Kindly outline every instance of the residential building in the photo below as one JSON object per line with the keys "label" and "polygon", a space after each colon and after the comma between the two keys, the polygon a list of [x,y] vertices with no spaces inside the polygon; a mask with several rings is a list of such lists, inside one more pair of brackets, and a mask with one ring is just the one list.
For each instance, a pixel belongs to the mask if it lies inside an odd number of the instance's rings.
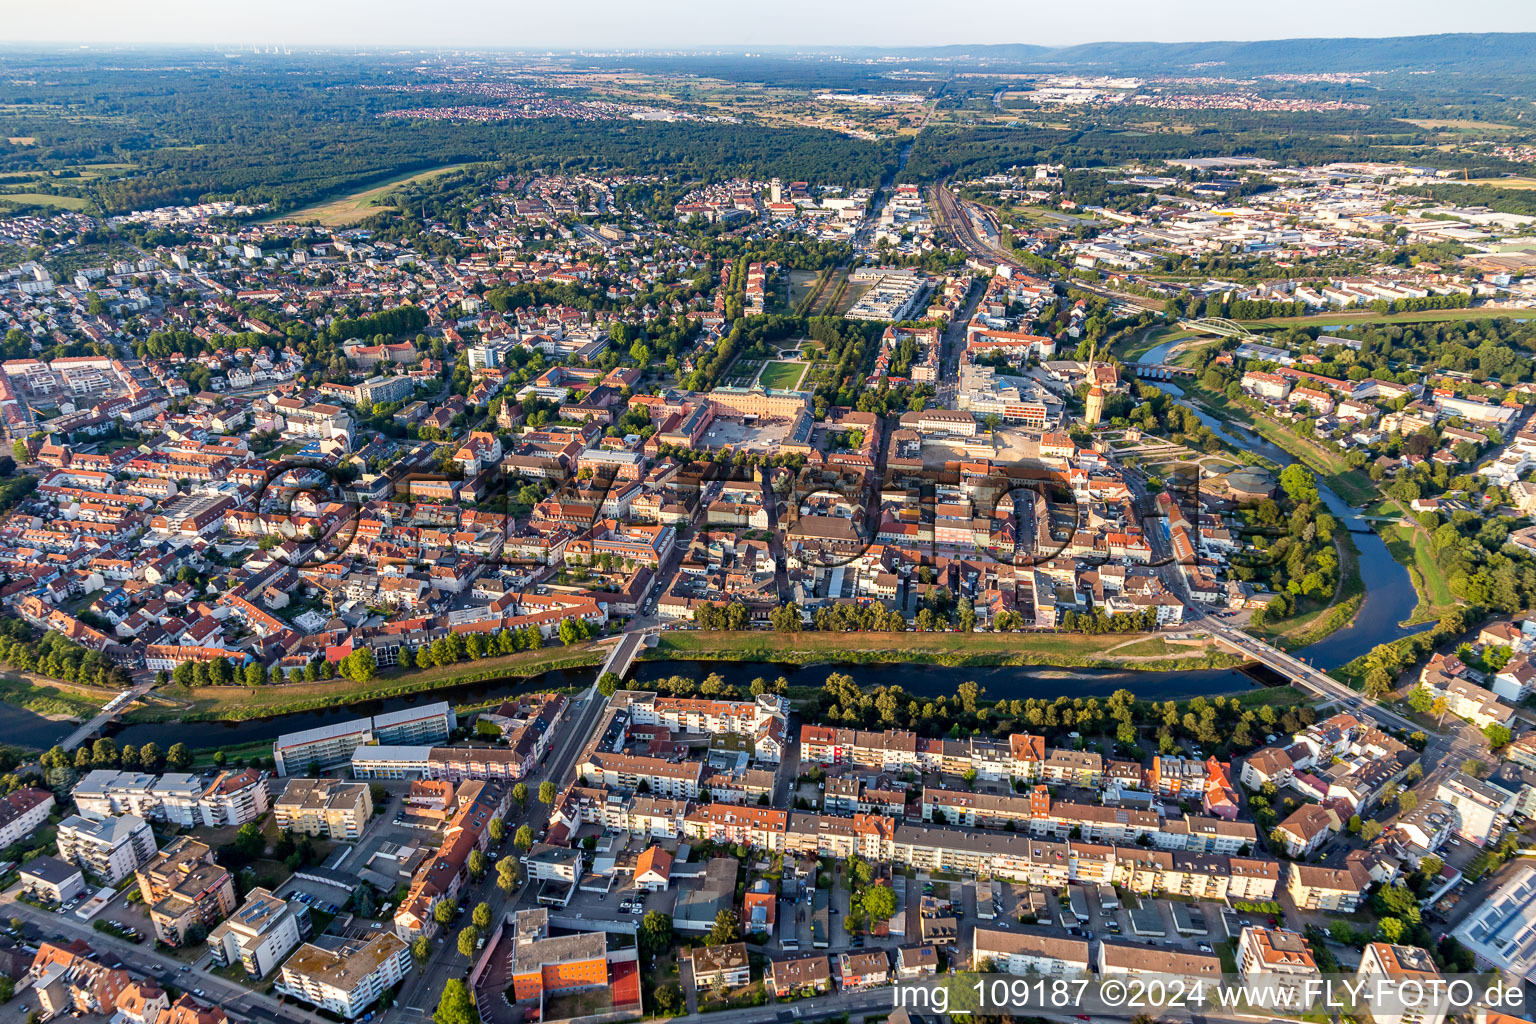
{"label": "residential building", "polygon": [[1297,1008],[1310,1005],[1309,984],[1321,976],[1313,955],[1302,935],[1289,930],[1247,926],[1240,933],[1236,956],[1240,976],[1247,985],[1262,984],[1276,996],[1273,1006]]}
{"label": "residential building", "polygon": [[977,926],[973,933],[973,967],[978,970],[989,960],[995,972],[1013,974],[1036,974],[1052,977],[1086,977],[1090,971],[1090,949],[1087,941],[1066,936],[1032,931],[1018,931]]}
{"label": "residential building", "polygon": [[0,799],[0,848],[8,847],[36,831],[47,819],[55,804],[53,793],[33,787],[22,787]]}
{"label": "residential building", "polygon": [[208,934],[208,945],[215,960],[224,965],[241,964],[248,976],[254,979],[263,978],[280,964],[283,958],[311,933],[308,906],[301,902],[280,900],[267,889],[258,887],[251,890],[240,907]]}
{"label": "residential building", "polygon": [[55,903],[64,903],[85,891],[86,887],[81,870],[77,865],[43,854],[26,862],[19,868],[21,891],[36,898]]}
{"label": "residential building", "polygon": [[279,991],[349,1019],[358,1018],[387,991],[401,981],[413,966],[408,944],[393,933],[385,931],[366,939],[349,939],[330,949],[306,943],[283,964],[277,987]]}
{"label": "residential building", "polygon": [[690,951],[695,986],[701,989],[734,987],[747,984],[750,980],[749,963],[746,944],[738,941],[710,947],[696,947]]}
{"label": "residential building", "polygon": [[369,784],[331,779],[296,778],[288,781],[283,792],[272,805],[278,828],[309,835],[344,840],[359,839],[374,811]]}
{"label": "residential building", "polygon": [[1435,989],[1442,977],[1430,953],[1419,947],[1374,942],[1366,944],[1356,976],[1368,985],[1375,986],[1379,980],[1388,982],[1393,990],[1412,982],[1423,987],[1424,1005],[1415,1005],[1407,999],[1399,1006],[1372,1006],[1371,1015],[1374,1024],[1445,1024],[1449,1001]]}
{"label": "residential building", "polygon": [[57,832],[58,858],[75,865],[107,885],[116,885],[156,855],[157,846],[150,826],[140,817],[131,814],[95,820],[72,814],[59,824]]}
{"label": "residential building", "polygon": [[203,936],[237,907],[233,876],[224,868],[214,863],[212,848],[187,836],[179,836],[137,870],[137,881],[158,939],[170,946],[196,941],[199,933]]}
{"label": "residential building", "polygon": [[807,954],[770,962],[766,975],[767,987],[776,999],[787,999],[803,995],[820,994],[830,991],[831,983],[830,959],[824,954]]}

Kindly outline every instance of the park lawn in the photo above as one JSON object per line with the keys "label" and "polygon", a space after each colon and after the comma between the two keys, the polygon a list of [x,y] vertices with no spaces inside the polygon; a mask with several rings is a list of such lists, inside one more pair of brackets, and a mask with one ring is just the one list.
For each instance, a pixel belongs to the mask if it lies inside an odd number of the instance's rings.
{"label": "park lawn", "polygon": [[317,220],[322,226],[333,227],[347,226],[361,221],[382,209],[377,203],[382,197],[404,185],[421,182],[471,165],[465,163],[458,163],[402,176],[379,185],[266,219],[269,222],[284,222],[305,223]]}
{"label": "park lawn", "polygon": [[[1154,662],[1121,662],[1107,649],[1136,640],[1162,640],[1154,635],[1126,634],[1083,635],[1048,633],[897,633],[863,632],[844,633],[740,631],[670,631],[660,634],[658,645],[643,652],[641,658],[652,659],[760,661],[798,664],[907,662],[952,665],[1005,665],[1048,664],[1066,667],[1119,666],[1151,668]],[[1185,655],[1172,654],[1154,664],[1178,668],[1222,667],[1242,663],[1238,657],[1191,647]]]}
{"label": "park lawn", "polygon": [[790,270],[789,275],[789,291],[788,300],[791,310],[796,309],[814,290],[820,272],[804,270]]}
{"label": "park lawn", "polygon": [[1414,323],[1521,316],[1521,311],[1501,308],[1475,307],[1470,308],[1435,310],[1381,314],[1370,311],[1349,312],[1283,317],[1238,321],[1243,326],[1256,329],[1279,328],[1299,325],[1318,327],[1397,323]]}
{"label": "park lawn", "polygon": [[1420,599],[1413,614],[1407,621],[1410,625],[1437,621],[1444,612],[1456,607],[1458,603],[1436,561],[1432,552],[1428,533],[1405,521],[1381,530],[1381,535],[1394,559],[1407,568]]}
{"label": "park lawn", "polygon": [[806,369],[806,364],[780,361],[770,361],[763,368],[758,377],[758,383],[767,388],[774,389],[793,389],[797,387]]}
{"label": "park lawn", "polygon": [[559,669],[601,665],[606,652],[590,643],[567,648],[551,647],[504,656],[407,671],[386,669],[368,683],[360,684],[339,678],[324,681],[284,683],[260,687],[226,686],[185,687],[174,684],[158,688],[157,693],[185,704],[174,708],[136,709],[125,716],[129,721],[202,720],[238,721],[357,702],[418,693],[461,684],[524,678]]}

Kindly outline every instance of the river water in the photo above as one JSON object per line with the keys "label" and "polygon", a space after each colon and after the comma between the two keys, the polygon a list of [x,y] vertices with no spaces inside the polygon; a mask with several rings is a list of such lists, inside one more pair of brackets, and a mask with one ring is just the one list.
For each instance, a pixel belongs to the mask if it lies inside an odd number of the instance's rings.
{"label": "river water", "polygon": [[[797,686],[820,686],[833,671],[846,673],[862,686],[898,686],[918,699],[954,695],[961,682],[975,681],[991,699],[1050,698],[1062,695],[1105,698],[1119,688],[1130,689],[1143,699],[1160,700],[1235,692],[1256,686],[1256,679],[1233,669],[1160,672],[1033,666],[950,667],[913,664],[800,665],[744,662],[661,661],[637,661],[628,685],[643,689],[648,682],[675,675],[700,678],[715,671],[729,684],[745,689],[760,675],[771,682],[781,675]],[[423,694],[236,722],[132,723],[115,727],[111,735],[120,743],[156,742],[164,749],[179,741],[197,749],[275,740],[279,735],[432,701],[447,700],[455,704],[478,703],[541,689],[590,686],[595,669],[559,670],[527,679],[456,686]],[[0,703],[0,733],[10,742],[46,749],[74,728],[68,723],[54,722],[19,708]]]}
{"label": "river water", "polygon": [[[1358,552],[1359,567],[1366,593],[1362,607],[1351,624],[1294,653],[1324,670],[1338,667],[1371,650],[1376,645],[1409,635],[1424,627],[1405,627],[1400,624],[1412,614],[1419,601],[1407,569],[1393,558],[1382,540],[1355,510],[1318,479],[1320,497],[1340,523],[1348,527]],[[1242,450],[1253,451],[1282,467],[1296,461],[1289,453],[1270,442],[1191,406],[1198,419],[1217,435]],[[1145,352],[1137,362],[1154,364],[1166,362],[1169,351],[1177,342],[1167,342]],[[1167,381],[1153,381],[1160,389],[1181,398],[1185,391]]]}

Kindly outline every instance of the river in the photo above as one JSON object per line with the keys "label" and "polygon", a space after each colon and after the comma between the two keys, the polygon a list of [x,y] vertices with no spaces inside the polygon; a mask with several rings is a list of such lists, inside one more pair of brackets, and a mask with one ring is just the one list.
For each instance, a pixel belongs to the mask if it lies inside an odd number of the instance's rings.
{"label": "river", "polygon": [[[1235,669],[1154,672],[1041,666],[1006,666],[951,667],[917,664],[794,665],[790,664],[659,660],[637,662],[628,684],[641,689],[649,682],[677,674],[699,678],[716,671],[729,684],[745,689],[759,676],[771,681],[782,675],[796,686],[820,686],[832,671],[847,673],[861,686],[898,686],[918,699],[954,695],[961,682],[976,681],[991,699],[1049,698],[1063,695],[1105,698],[1119,688],[1131,689],[1141,699],[1160,700],[1236,692],[1256,686],[1256,680]],[[594,668],[555,671],[527,679],[456,686],[409,697],[400,697],[236,722],[130,723],[113,727],[109,732],[120,744],[154,742],[165,748],[182,741],[197,749],[270,741],[282,734],[407,707],[426,701],[447,700],[461,706],[548,688],[581,687],[591,685]],[[9,742],[46,749],[74,728],[13,706],[0,704],[0,732]]]}
{"label": "river", "polygon": [[[1405,627],[1400,624],[1413,613],[1419,601],[1407,569],[1393,558],[1382,540],[1357,512],[1319,479],[1318,485],[1321,498],[1340,523],[1349,527],[1358,553],[1359,568],[1365,588],[1365,599],[1353,622],[1295,653],[1322,669],[1332,669],[1370,651],[1376,645],[1409,635],[1424,627]],[[1230,425],[1195,406],[1189,406],[1202,423],[1219,436],[1241,450],[1252,451],[1283,467],[1298,460],[1276,445],[1237,426]],[[1154,347],[1138,358],[1139,363],[1156,364],[1165,362],[1171,349],[1179,342],[1173,341]],[[1176,385],[1162,380],[1153,383],[1169,394],[1182,398],[1184,391]]]}

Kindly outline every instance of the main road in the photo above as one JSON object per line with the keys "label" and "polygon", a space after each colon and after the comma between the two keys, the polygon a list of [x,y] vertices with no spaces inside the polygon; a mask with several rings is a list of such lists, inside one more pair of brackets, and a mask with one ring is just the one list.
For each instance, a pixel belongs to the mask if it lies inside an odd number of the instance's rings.
{"label": "main road", "polygon": [[[575,779],[576,760],[600,723],[609,701],[597,692],[595,685],[573,700],[562,721],[556,725],[558,733],[554,746],[541,765],[527,781],[532,796],[526,807],[511,811],[505,820],[509,839],[521,825],[528,824],[536,833],[547,824],[549,807],[536,800],[540,783],[552,780],[558,792]],[[440,930],[440,938],[426,964],[419,964],[403,983],[397,1003],[386,1015],[391,1024],[419,1024],[431,1018],[445,983],[452,978],[466,978],[473,963],[457,951],[457,926]],[[508,904],[515,900],[522,887],[507,895],[494,882],[494,870],[478,883],[470,883],[460,895],[459,903],[461,910],[482,901],[490,906],[493,922],[501,920]],[[510,843],[504,843],[500,854],[512,856]]]}
{"label": "main road", "polygon": [[157,980],[161,985],[170,985],[189,993],[202,1005],[220,1005],[231,1018],[262,1024],[334,1024],[303,1005],[271,997],[215,974],[194,968],[183,972],[181,962],[159,953],[150,946],[141,946],[93,928],[72,914],[59,915],[16,900],[8,895],[0,897],[7,915],[17,917],[26,925],[29,941],[37,941],[36,931],[43,940],[68,943],[73,940],[83,940],[95,950],[99,959],[109,964],[119,962],[132,974]]}

